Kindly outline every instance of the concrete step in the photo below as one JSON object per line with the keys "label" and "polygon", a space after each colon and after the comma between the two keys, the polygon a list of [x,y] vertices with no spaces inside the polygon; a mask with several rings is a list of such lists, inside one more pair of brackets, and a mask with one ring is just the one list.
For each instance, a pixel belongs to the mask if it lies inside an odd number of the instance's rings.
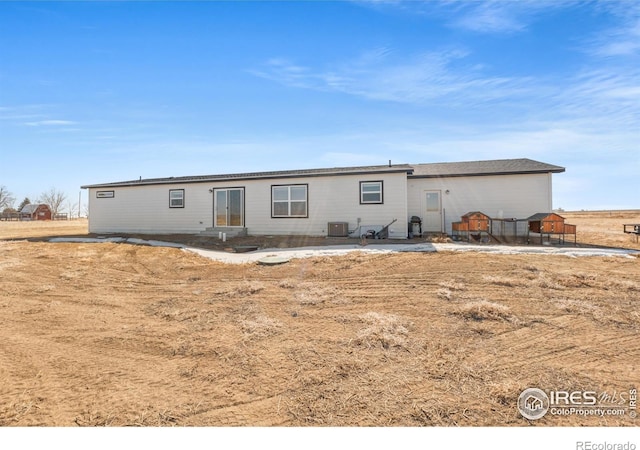
{"label": "concrete step", "polygon": [[199,234],[203,236],[207,236],[218,237],[221,232],[226,234],[226,238],[236,237],[247,236],[247,228],[243,227],[210,227],[199,233]]}

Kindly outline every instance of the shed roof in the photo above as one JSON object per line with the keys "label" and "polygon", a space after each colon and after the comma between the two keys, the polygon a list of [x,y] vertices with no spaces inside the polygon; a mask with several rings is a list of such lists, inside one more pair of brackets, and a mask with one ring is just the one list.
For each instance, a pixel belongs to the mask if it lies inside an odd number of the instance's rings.
{"label": "shed roof", "polygon": [[472,211],[467,213],[460,217],[469,217],[475,215],[481,215],[487,217],[488,217],[487,215],[479,211]]}
{"label": "shed roof", "polygon": [[37,211],[37,209],[41,206],[47,206],[43,204],[27,204],[21,209],[20,213],[31,214],[32,214]]}
{"label": "shed roof", "polygon": [[545,219],[550,216],[556,216],[561,218],[564,219],[563,217],[557,214],[553,213],[537,213],[526,219],[529,221],[540,221]]}

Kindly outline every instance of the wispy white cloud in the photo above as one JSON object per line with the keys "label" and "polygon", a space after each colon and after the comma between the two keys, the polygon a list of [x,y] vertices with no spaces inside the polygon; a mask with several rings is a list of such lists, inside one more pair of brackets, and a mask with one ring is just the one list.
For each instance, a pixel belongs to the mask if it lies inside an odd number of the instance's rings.
{"label": "wispy white cloud", "polygon": [[640,51],[640,2],[623,0],[610,0],[599,2],[585,2],[577,0],[544,1],[536,0],[521,0],[515,1],[503,0],[468,1],[450,0],[355,0],[355,3],[368,6],[380,10],[390,9],[399,10],[412,14],[438,18],[453,28],[486,34],[513,34],[530,30],[533,24],[545,16],[562,10],[579,9],[588,9],[593,13],[606,18],[613,18],[613,25],[603,27],[595,27],[592,35],[582,41],[584,51],[597,56],[609,57],[637,55]]}
{"label": "wispy white cloud", "polygon": [[65,128],[68,132],[70,125],[78,125],[76,121],[60,119],[53,119],[50,117],[66,114],[55,110],[59,109],[59,105],[43,104],[24,104],[22,105],[0,106],[0,121],[7,125],[14,126],[21,128],[25,126],[30,127],[40,127],[48,129],[61,129]]}
{"label": "wispy white cloud", "polygon": [[628,16],[623,19],[617,26],[601,31],[587,41],[586,46],[587,51],[592,53],[597,56],[607,57],[632,56],[640,53],[640,6],[635,6],[635,9],[632,8]]}
{"label": "wispy white cloud", "polygon": [[[366,52],[350,61],[331,64],[327,67],[319,68],[301,65],[285,59],[271,59],[253,74],[290,87],[340,93],[359,98],[400,103],[410,103],[422,108],[422,113],[445,108],[466,118],[474,112],[500,120],[512,121],[508,114],[516,110],[525,115],[528,121],[572,123],[576,127],[611,133],[640,128],[640,66],[626,63],[601,65],[594,61],[585,61],[585,67],[573,74],[548,72],[542,75],[514,77],[489,74],[490,68],[465,62],[470,53],[460,48],[403,56],[386,47]],[[482,124],[487,117],[475,117]]]}
{"label": "wispy white cloud", "polygon": [[[468,105],[478,101],[488,101],[520,95],[527,92],[530,81],[526,78],[486,76],[480,73],[478,66],[464,65],[464,59],[468,53],[462,49],[449,49],[438,52],[426,52],[401,59],[390,57],[393,53],[389,48],[366,52],[352,61],[340,63],[328,68],[310,68],[285,59],[271,59],[259,69],[251,71],[254,75],[275,81],[287,86],[325,91],[338,92],[368,99],[408,103],[424,103],[435,99],[452,104],[464,103]],[[457,70],[451,66],[462,64]]]}
{"label": "wispy white cloud", "polygon": [[586,70],[575,75],[568,80],[568,84],[555,96],[549,100],[548,104],[552,109],[547,117],[565,120],[581,121],[584,126],[592,130],[600,130],[608,133],[632,131],[640,134],[640,68],[604,67],[606,68]]}
{"label": "wispy white cloud", "polygon": [[50,105],[40,104],[24,104],[26,105],[8,106],[0,106],[0,120],[9,121],[16,121],[40,119],[47,117],[44,112]]}
{"label": "wispy white cloud", "polygon": [[487,33],[518,32],[523,30],[527,27],[527,23],[522,19],[523,10],[532,8],[524,2],[501,2],[492,1],[488,2],[470,3],[460,18],[450,21],[451,25],[457,27],[473,31]]}
{"label": "wispy white cloud", "polygon": [[77,122],[66,120],[58,120],[52,119],[54,120],[43,120],[30,122],[26,122],[25,125],[37,127],[42,126],[62,126],[73,125],[77,123]]}
{"label": "wispy white cloud", "polygon": [[527,128],[519,129],[515,127],[505,130],[483,130],[479,127],[470,127],[466,134],[431,137],[426,134],[422,136],[422,142],[416,140],[412,149],[413,153],[437,160],[483,159],[525,157],[554,161],[560,164],[587,159],[593,164],[609,160],[620,161],[621,153],[638,136],[631,133],[607,135],[581,128],[570,122],[550,123],[532,123],[522,124]]}
{"label": "wispy white cloud", "polygon": [[397,0],[393,1],[375,0],[357,0],[356,3],[380,10],[389,9],[401,10],[407,13],[439,18],[452,27],[480,33],[515,33],[525,31],[541,15],[550,11],[571,6],[580,2],[566,0],[553,2],[536,0],[519,0],[515,1],[501,0],[468,1],[450,0]]}

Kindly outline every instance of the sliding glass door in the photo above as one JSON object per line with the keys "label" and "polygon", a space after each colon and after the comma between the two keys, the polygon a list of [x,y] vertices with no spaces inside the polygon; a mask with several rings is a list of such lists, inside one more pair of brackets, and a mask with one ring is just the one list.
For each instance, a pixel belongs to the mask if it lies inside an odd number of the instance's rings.
{"label": "sliding glass door", "polygon": [[226,189],[214,189],[214,227],[244,227],[244,188],[230,188]]}

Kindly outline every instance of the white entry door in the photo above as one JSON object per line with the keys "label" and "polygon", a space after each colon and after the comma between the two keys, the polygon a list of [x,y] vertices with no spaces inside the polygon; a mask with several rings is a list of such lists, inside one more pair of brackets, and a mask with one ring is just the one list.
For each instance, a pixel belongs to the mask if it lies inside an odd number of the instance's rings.
{"label": "white entry door", "polygon": [[215,189],[214,194],[214,227],[244,227],[244,188],[231,188],[229,189]]}
{"label": "white entry door", "polygon": [[441,191],[425,191],[425,214],[423,224],[423,232],[442,232],[442,221],[441,198]]}

